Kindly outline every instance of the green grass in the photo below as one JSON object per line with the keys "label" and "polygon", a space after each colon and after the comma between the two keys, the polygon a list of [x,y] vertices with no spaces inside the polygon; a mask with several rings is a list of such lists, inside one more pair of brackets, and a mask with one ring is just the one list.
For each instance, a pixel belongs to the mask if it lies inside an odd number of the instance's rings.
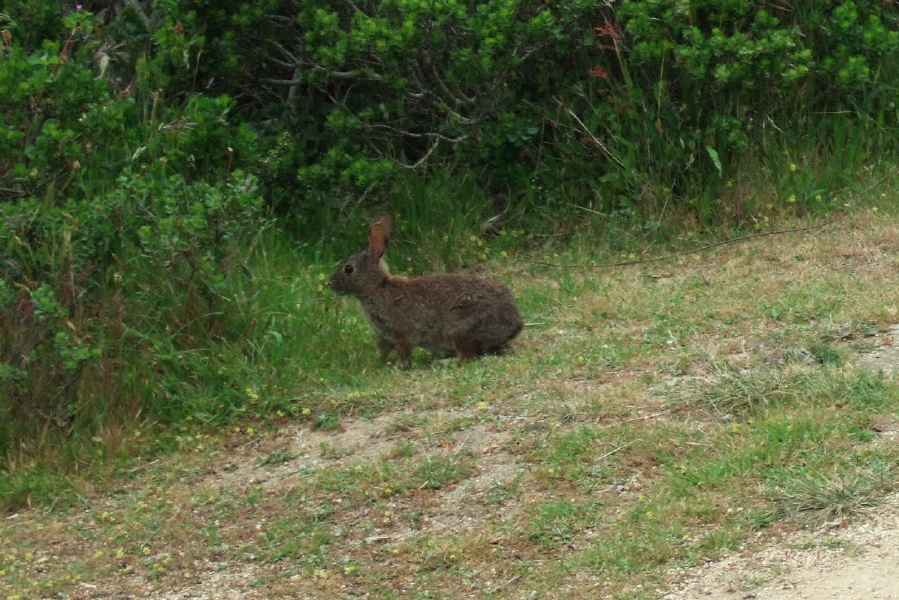
{"label": "green grass", "polygon": [[[509,355],[460,364],[419,353],[411,370],[381,364],[357,302],[336,298],[321,288],[331,264],[304,264],[304,255],[279,236],[260,244],[233,300],[236,320],[243,320],[244,341],[217,342],[216,362],[195,371],[192,389],[228,391],[196,398],[193,415],[173,416],[168,428],[148,423],[117,433],[119,456],[98,435],[94,450],[103,454],[78,474],[11,464],[2,480],[4,501],[20,513],[0,528],[0,567],[10,575],[0,586],[0,597],[65,594],[84,582],[109,595],[184,588],[195,569],[217,568],[266,597],[365,595],[396,599],[412,588],[447,598],[477,590],[486,597],[548,596],[575,584],[598,596],[648,598],[672,567],[695,565],[788,528],[851,517],[895,488],[899,454],[882,434],[896,429],[896,384],[856,365],[859,354],[883,343],[886,328],[899,318],[899,297],[889,273],[897,231],[891,217],[861,211],[825,236],[808,234],[758,240],[664,263],[608,270],[556,269],[525,260],[584,263],[595,258],[595,249],[529,254],[485,263],[488,270],[514,289],[529,324]],[[235,371],[215,380],[220,369]]]}

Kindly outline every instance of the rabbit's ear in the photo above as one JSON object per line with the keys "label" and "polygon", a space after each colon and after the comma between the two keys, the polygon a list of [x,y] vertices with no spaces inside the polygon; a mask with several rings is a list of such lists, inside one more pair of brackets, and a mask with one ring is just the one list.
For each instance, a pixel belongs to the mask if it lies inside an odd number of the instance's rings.
{"label": "rabbit's ear", "polygon": [[383,255],[387,247],[392,230],[392,220],[390,216],[386,214],[381,214],[374,218],[370,225],[368,238],[369,246],[369,253],[376,258],[380,259]]}

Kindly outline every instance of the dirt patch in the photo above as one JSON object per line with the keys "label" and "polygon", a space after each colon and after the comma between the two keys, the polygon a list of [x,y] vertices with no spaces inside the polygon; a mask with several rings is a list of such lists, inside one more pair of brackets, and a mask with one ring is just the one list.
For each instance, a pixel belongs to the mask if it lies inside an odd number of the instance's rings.
{"label": "dirt patch", "polygon": [[[663,595],[664,600],[732,599],[785,600],[813,599],[866,600],[899,600],[899,494],[895,493],[884,499],[883,504],[856,516],[851,523],[843,522],[828,523],[816,530],[786,533],[760,550],[738,552],[718,562],[711,562],[703,567],[672,571],[673,590]],[[873,350],[857,354],[855,363],[892,381],[899,373],[899,325],[894,325]],[[894,421],[877,428],[881,438],[895,440],[899,428]]]}
{"label": "dirt patch", "polygon": [[479,474],[462,482],[452,489],[442,493],[437,501],[432,505],[437,508],[426,517],[427,529],[431,533],[445,531],[456,533],[470,533],[476,530],[485,518],[485,495],[497,486],[501,486],[520,476],[525,466],[506,452],[496,451],[495,446],[488,446],[478,463]]}
{"label": "dirt patch", "polygon": [[893,379],[899,371],[899,325],[893,325],[882,339],[882,343],[875,347],[872,351],[859,354],[856,362],[860,365],[875,373],[882,373],[887,379]]}
{"label": "dirt patch", "polygon": [[[202,485],[210,490],[256,485],[270,492],[289,487],[298,480],[319,469],[328,468],[344,469],[355,465],[372,463],[389,458],[399,444],[408,443],[415,447],[417,453],[438,459],[453,454],[472,453],[477,457],[475,474],[436,492],[430,500],[416,530],[396,530],[387,535],[374,536],[379,543],[397,542],[420,535],[443,533],[471,534],[483,522],[485,497],[493,488],[507,484],[527,470],[523,462],[511,454],[506,446],[512,439],[510,432],[494,426],[477,411],[455,410],[436,410],[385,414],[372,419],[355,418],[343,420],[338,431],[320,431],[302,427],[265,440],[264,444],[247,444],[230,460],[203,481]],[[285,457],[282,464],[266,464],[267,457]],[[464,423],[464,428],[456,432],[454,423]],[[416,425],[414,433],[408,430],[411,423]],[[387,504],[388,509],[397,507]]]}
{"label": "dirt patch", "polygon": [[[374,532],[364,543],[399,549],[406,540],[429,535],[475,535],[488,516],[485,512],[490,492],[528,474],[528,466],[507,448],[514,438],[512,430],[493,427],[472,410],[394,412],[371,419],[346,419],[338,431],[319,431],[300,428],[267,440],[264,446],[246,445],[229,465],[236,465],[207,477],[203,484],[212,487],[253,484],[279,490],[310,470],[381,460],[399,443],[432,444],[426,451],[434,456],[464,451],[477,453],[477,474],[434,494],[415,528],[400,528]],[[724,559],[695,568],[672,570],[667,577],[671,583],[657,594],[666,600],[741,599],[776,600],[825,599],[856,600],[899,600],[899,494],[891,494],[879,506],[856,515],[851,520],[828,523],[815,529],[786,531],[758,548],[750,544]],[[175,592],[160,590],[148,597],[160,600],[195,600],[255,597],[252,583],[264,570],[257,564],[209,566],[197,569],[197,581]],[[856,355],[855,363],[893,380],[899,373],[899,339],[897,324],[875,349]],[[258,466],[267,455],[280,452],[292,458],[283,464]],[[446,435],[453,441],[442,446],[424,440],[422,435]],[[894,439],[898,426],[891,422],[878,431],[883,438]],[[561,395],[578,399],[577,385],[588,385],[577,381]],[[463,430],[453,431],[452,422],[468,420]],[[411,436],[403,424],[414,421],[416,434]]]}
{"label": "dirt patch", "polygon": [[690,600],[711,598],[772,600],[827,599],[854,600],[899,600],[899,493],[886,498],[883,505],[868,511],[852,524],[830,523],[815,531],[788,533],[764,549],[756,552],[739,552],[719,562],[712,563],[700,568],[670,573],[677,583],[672,586],[676,591],[663,596],[664,600]]}
{"label": "dirt patch", "polygon": [[[479,417],[476,412],[461,410],[437,410],[385,414],[371,419],[353,418],[343,420],[336,431],[317,430],[302,426],[268,437],[263,441],[247,443],[239,447],[230,459],[216,466],[203,481],[203,485],[214,489],[257,484],[267,490],[281,489],[313,470],[324,468],[344,468],[350,465],[371,463],[388,457],[398,444],[406,442],[419,446],[428,446],[427,453],[437,456],[451,452],[472,451],[478,455],[480,475],[465,481],[452,491],[457,495],[497,483],[508,476],[508,455],[500,447],[510,439],[509,434],[483,423],[467,424],[463,431],[452,433],[453,422],[470,421]],[[451,442],[441,444],[428,436],[452,438]],[[416,434],[407,432],[409,420],[416,424]]]}
{"label": "dirt patch", "polygon": [[398,439],[391,431],[400,415],[392,414],[369,419],[356,418],[346,420],[337,431],[314,430],[304,426],[300,426],[265,439],[264,442],[251,442],[239,447],[231,459],[216,466],[215,472],[205,479],[204,485],[211,487],[231,487],[241,485],[259,485],[268,490],[281,489],[310,470],[327,466],[340,467],[356,462],[366,462],[373,461],[387,454]]}
{"label": "dirt patch", "polygon": [[[790,248],[775,263],[787,269],[797,265],[795,287],[788,276],[762,278],[752,252],[692,285],[687,275],[658,279],[677,299],[628,309],[630,297],[598,294],[564,313],[560,325],[522,341],[530,354],[549,344],[559,361],[538,361],[527,355],[497,384],[489,361],[470,368],[419,369],[384,379],[389,412],[372,418],[342,417],[318,429],[286,420],[282,430],[257,432],[242,423],[221,435],[185,437],[183,453],[142,467],[140,476],[88,497],[69,511],[28,511],[7,518],[7,546],[0,545],[0,570],[16,567],[16,591],[51,582],[45,597],[175,600],[398,597],[595,598],[632,597],[646,600],[860,598],[899,600],[899,493],[846,520],[801,531],[795,519],[778,520],[755,537],[739,529],[741,548],[699,567],[659,572],[705,551],[718,558],[724,541],[698,546],[706,529],[702,518],[657,538],[640,532],[666,523],[651,511],[659,458],[682,456],[686,466],[714,440],[739,442],[745,431],[737,410],[764,401],[774,389],[788,405],[791,390],[819,380],[791,376],[833,368],[841,375],[861,366],[890,380],[899,377],[899,326],[891,302],[807,325],[809,317],[833,312],[818,305],[839,287],[815,283],[808,270],[824,268],[798,261]],[[879,406],[848,444],[893,448],[899,435],[899,410]],[[741,505],[742,497],[722,488],[721,499],[702,496],[708,510]],[[741,295],[769,296],[764,305],[744,304]],[[764,322],[741,316],[759,310],[775,316]],[[656,563],[638,561],[654,552],[648,541],[658,541]],[[706,307],[689,304],[696,295],[708,298]],[[833,407],[850,414],[854,406],[838,402]],[[621,310],[617,320],[597,316]],[[807,323],[794,332],[783,323]],[[634,564],[611,562],[626,554]],[[888,270],[875,264],[877,278]],[[50,539],[42,546],[25,540]]]}
{"label": "dirt patch", "polygon": [[259,575],[254,567],[248,566],[242,569],[234,569],[232,565],[224,564],[208,563],[197,565],[198,575],[195,582],[176,592],[169,590],[160,590],[150,593],[145,597],[158,600],[262,600],[263,596],[252,590],[252,583]]}

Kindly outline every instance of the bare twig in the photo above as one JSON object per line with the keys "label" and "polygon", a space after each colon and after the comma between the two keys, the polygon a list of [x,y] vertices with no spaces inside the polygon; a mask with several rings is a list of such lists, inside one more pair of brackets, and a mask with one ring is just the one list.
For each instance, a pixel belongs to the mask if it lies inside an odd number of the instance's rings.
{"label": "bare twig", "polygon": [[[566,110],[570,116],[579,124],[583,133],[588,136],[593,143],[600,148],[623,170],[628,170],[620,159],[619,159],[607,148],[603,142],[596,137],[586,126],[574,112],[570,108]],[[560,106],[562,103],[557,100]]]}
{"label": "bare twig", "polygon": [[597,458],[597,462],[602,460],[628,447],[634,443],[633,441],[622,445],[602,455]]}
{"label": "bare twig", "polygon": [[646,415],[642,415],[642,416],[629,419],[625,420],[625,422],[631,422],[651,419],[668,414],[671,411],[664,411]]}

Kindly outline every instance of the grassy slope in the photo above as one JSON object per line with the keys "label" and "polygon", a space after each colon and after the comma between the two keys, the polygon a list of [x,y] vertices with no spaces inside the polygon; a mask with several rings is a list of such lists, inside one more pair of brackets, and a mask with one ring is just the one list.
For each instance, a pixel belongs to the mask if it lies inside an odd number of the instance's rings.
{"label": "grassy slope", "polygon": [[[521,260],[490,264],[490,270],[514,288],[529,324],[511,355],[458,366],[421,357],[412,371],[379,366],[355,303],[320,301],[318,272],[265,283],[274,288],[267,322],[269,347],[259,347],[258,370],[292,370],[273,384],[257,385],[248,374],[247,391],[261,403],[295,387],[311,391],[279,401],[272,431],[242,425],[210,434],[185,433],[173,455],[133,466],[110,481],[81,481],[81,498],[70,507],[28,510],[2,521],[0,532],[0,597],[32,597],[64,592],[74,599],[169,592],[198,585],[223,597],[432,597],[537,598],[588,597],[654,598],[668,568],[695,563],[811,520],[828,520],[850,514],[893,487],[899,455],[887,434],[897,431],[895,386],[855,366],[858,353],[887,342],[885,330],[899,319],[899,298],[894,279],[899,229],[892,218],[866,211],[823,230],[754,240],[668,262],[603,270],[550,268]],[[289,286],[296,291],[296,306],[276,306]],[[551,261],[581,263],[585,253],[574,251]],[[312,344],[315,359],[296,353]]]}

